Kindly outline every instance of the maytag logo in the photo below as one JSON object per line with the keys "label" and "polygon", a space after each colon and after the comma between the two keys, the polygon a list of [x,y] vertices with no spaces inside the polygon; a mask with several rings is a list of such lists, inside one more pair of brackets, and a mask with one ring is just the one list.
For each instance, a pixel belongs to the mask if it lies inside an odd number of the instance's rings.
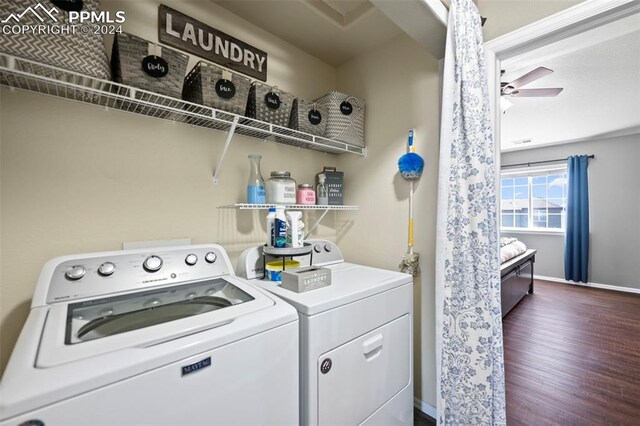
{"label": "maytag logo", "polygon": [[45,21],[44,17],[47,17],[55,22],[59,22],[55,16],[55,15],[59,13],[58,9],[55,7],[51,7],[51,9],[47,9],[46,7],[39,3],[34,6],[30,6],[22,12],[18,14],[12,13],[5,19],[0,22],[4,24],[11,22],[12,21],[18,24],[25,15],[30,14],[35,16],[39,21],[44,23]]}
{"label": "maytag logo", "polygon": [[193,373],[207,367],[211,366],[212,363],[211,358],[212,357],[208,357],[204,359],[195,363],[184,366],[182,366],[182,376]]}

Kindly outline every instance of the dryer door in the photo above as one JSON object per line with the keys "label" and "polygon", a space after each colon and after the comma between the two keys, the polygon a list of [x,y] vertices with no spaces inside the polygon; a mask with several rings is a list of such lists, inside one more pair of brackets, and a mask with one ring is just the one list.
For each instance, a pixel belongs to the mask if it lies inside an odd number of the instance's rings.
{"label": "dryer door", "polygon": [[394,320],[319,357],[317,361],[317,369],[319,389],[318,396],[318,424],[323,425],[349,424],[358,425],[410,383],[411,343],[411,328],[410,317],[408,314]]}

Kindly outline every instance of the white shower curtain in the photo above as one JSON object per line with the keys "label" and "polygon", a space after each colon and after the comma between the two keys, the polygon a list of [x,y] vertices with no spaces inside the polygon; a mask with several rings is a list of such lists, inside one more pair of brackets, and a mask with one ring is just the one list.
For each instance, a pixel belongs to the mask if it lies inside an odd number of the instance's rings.
{"label": "white shower curtain", "polygon": [[450,6],[444,72],[440,152],[436,273],[436,296],[438,391],[438,425],[506,425],[503,344],[500,298],[499,252],[494,154],[494,147],[480,15],[472,0],[453,0]]}

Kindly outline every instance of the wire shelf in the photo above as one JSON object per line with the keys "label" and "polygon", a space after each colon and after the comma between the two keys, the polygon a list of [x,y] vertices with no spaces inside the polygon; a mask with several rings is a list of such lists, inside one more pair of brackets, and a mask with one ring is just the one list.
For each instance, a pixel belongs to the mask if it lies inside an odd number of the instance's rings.
{"label": "wire shelf", "polygon": [[260,139],[270,140],[284,144],[334,154],[349,153],[366,156],[366,148],[306,133],[237,115],[197,104],[109,81],[99,79],[32,61],[0,53],[0,84],[10,87],[104,107],[187,124],[194,126],[229,132],[236,120],[235,133]]}
{"label": "wire shelf", "polygon": [[359,206],[349,205],[299,205],[293,204],[289,205],[277,204],[257,204],[237,203],[237,204],[218,206],[219,209],[228,209],[251,210],[264,210],[273,207],[284,207],[287,209],[312,210],[321,210],[354,211],[359,210]]}

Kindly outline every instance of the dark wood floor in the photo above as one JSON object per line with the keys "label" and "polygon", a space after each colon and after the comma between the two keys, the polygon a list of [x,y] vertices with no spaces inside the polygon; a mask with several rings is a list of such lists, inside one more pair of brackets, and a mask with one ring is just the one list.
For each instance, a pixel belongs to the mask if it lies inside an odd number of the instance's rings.
{"label": "dark wood floor", "polygon": [[535,294],[526,296],[504,319],[504,334],[508,425],[640,425],[640,295],[573,286],[565,284],[536,281]]}

